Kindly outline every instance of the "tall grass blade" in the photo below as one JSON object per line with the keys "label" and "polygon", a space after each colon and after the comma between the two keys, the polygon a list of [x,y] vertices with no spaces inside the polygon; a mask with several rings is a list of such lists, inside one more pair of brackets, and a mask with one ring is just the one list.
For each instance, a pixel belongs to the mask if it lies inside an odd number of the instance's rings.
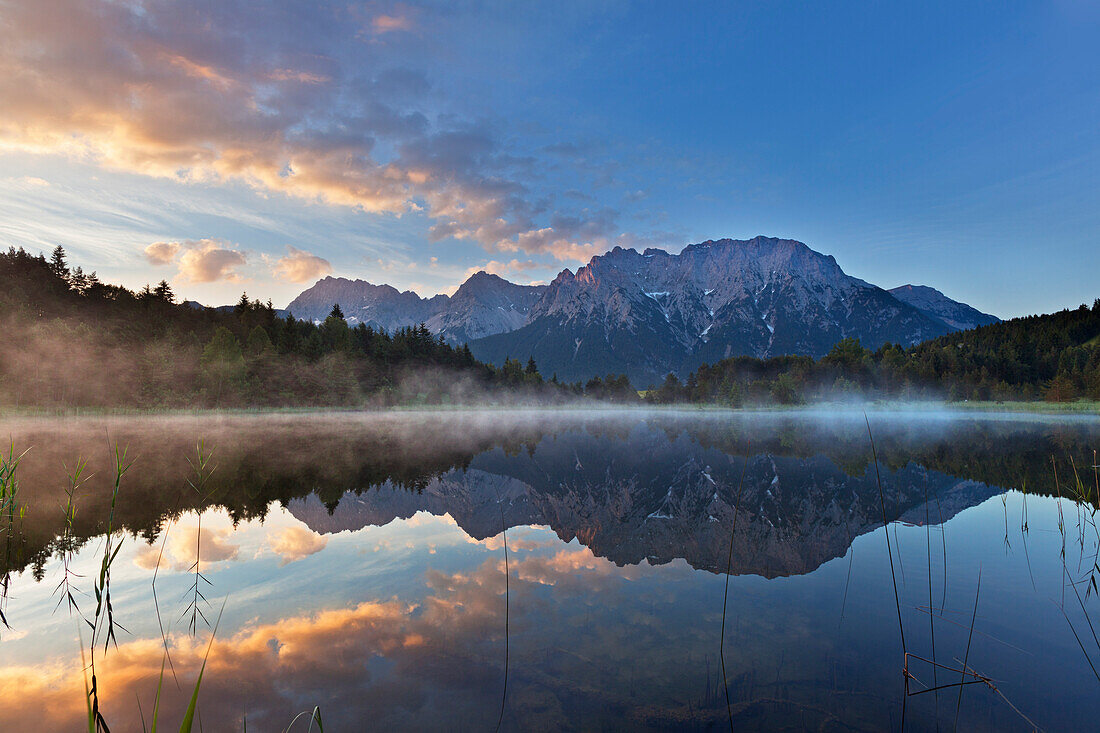
{"label": "tall grass blade", "polygon": [[314,722],[316,722],[319,733],[323,733],[323,724],[319,706],[316,706],[313,711],[308,731],[312,731]]}
{"label": "tall grass blade", "polygon": [[152,713],[151,722],[151,728],[150,733],[156,733],[158,724],[159,712],[166,662],[162,657],[162,664],[158,680]]}
{"label": "tall grass blade", "polygon": [[968,661],[976,618],[981,581],[981,568],[979,568],[974,605],[968,640],[962,666],[962,676],[960,684],[954,724],[954,730],[958,731],[958,721],[961,705],[963,690],[963,682],[965,684],[968,667]]}
{"label": "tall grass blade", "polygon": [[222,608],[219,613],[210,637],[197,680],[196,681],[192,695],[180,727],[180,733],[191,733],[193,726],[198,703],[198,698],[205,669],[217,631],[225,604],[223,600]]}
{"label": "tall grass blade", "polygon": [[[930,524],[930,511],[927,482],[925,483],[924,490],[926,540],[928,588],[929,608],[932,609],[933,598],[931,553]],[[933,685],[938,687],[938,676],[936,664],[936,659],[934,616],[930,611],[929,615],[931,650],[933,665]],[[935,696],[938,708],[938,692]]]}
{"label": "tall grass blade", "polygon": [[877,454],[868,417],[864,412],[867,430],[872,452],[872,456],[875,467],[876,478],[884,526],[884,531],[887,547],[899,626],[899,630],[904,654],[907,650],[901,611],[900,610],[900,600],[894,568],[893,554],[889,534],[889,526],[886,513],[884,493],[882,486]]}

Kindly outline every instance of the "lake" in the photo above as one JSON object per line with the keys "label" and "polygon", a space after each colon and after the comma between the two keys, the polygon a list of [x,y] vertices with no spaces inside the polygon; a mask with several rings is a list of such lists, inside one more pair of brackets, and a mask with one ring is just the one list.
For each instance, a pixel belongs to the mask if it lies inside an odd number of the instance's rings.
{"label": "lake", "polygon": [[[1084,730],[1095,727],[1100,707],[1097,579],[1100,421],[1086,417],[914,412],[786,412],[531,410],[136,417],[5,418],[0,423],[19,460],[0,521],[5,576],[0,635],[0,729],[73,730],[88,724],[87,692],[94,667],[96,709],[113,731],[142,730],[157,709],[160,725],[179,728],[202,670],[197,712],[204,730],[306,730],[317,707],[327,730],[740,729]],[[86,460],[70,503],[70,478]]]}

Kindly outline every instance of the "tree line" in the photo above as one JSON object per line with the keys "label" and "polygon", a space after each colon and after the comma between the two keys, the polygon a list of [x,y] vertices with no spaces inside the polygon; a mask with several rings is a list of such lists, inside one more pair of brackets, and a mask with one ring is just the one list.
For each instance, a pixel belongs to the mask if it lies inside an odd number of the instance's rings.
{"label": "tree line", "polygon": [[888,343],[873,351],[851,338],[838,342],[828,354],[818,360],[802,356],[784,356],[767,359],[735,357],[699,367],[682,381],[671,373],[662,384],[647,389],[646,400],[658,403],[691,402],[737,405],[756,403],[796,404],[824,399],[862,398],[911,400],[932,399],[997,401],[1016,400],[1044,400],[1064,403],[1080,399],[1100,400],[1100,298],[1090,307],[1085,305],[1051,314],[1024,317],[951,334],[907,348]]}
{"label": "tree line", "polygon": [[57,406],[209,407],[319,405],[348,406],[524,398],[565,399],[578,392],[575,385],[558,385],[556,379],[545,381],[532,360],[525,367],[513,358],[498,367],[475,360],[467,346],[454,346],[435,336],[422,324],[389,332],[360,323],[352,327],[337,304],[325,321],[317,323],[278,313],[270,301],[263,303],[244,294],[232,308],[210,308],[179,302],[168,281],[134,291],[101,281],[95,273],[71,267],[60,245],[49,258],[13,248],[0,252],[0,324],[8,345],[0,351],[0,398],[5,404],[42,407]]}
{"label": "tree line", "polygon": [[30,406],[230,407],[239,406],[355,406],[453,402],[487,404],[521,398],[557,402],[583,397],[624,403],[789,404],[841,399],[1051,400],[1100,399],[1100,302],[1052,314],[1020,318],[949,335],[907,348],[888,343],[872,352],[854,339],[842,339],[825,357],[783,356],[766,359],[734,357],[700,367],[682,380],[670,373],[663,382],[638,393],[625,375],[610,374],[571,384],[544,378],[533,359],[506,358],[499,367],[476,360],[467,345],[451,345],[420,324],[388,332],[360,323],[351,326],[337,303],[323,322],[303,321],[243,294],[233,307],[211,308],[180,302],[166,280],[135,291],[101,281],[95,273],[70,266],[60,245],[48,257],[13,248],[0,252],[0,324],[7,346],[0,350],[0,404]]}

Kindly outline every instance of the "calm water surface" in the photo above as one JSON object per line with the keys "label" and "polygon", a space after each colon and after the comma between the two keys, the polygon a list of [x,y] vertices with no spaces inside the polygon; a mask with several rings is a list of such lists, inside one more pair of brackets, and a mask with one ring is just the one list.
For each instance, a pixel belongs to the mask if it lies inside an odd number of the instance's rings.
{"label": "calm water surface", "polygon": [[[1090,419],[889,413],[870,414],[878,463],[874,463],[863,415],[560,411],[155,418],[7,419],[0,426],[25,455],[17,470],[19,518],[0,521],[7,579],[0,636],[0,729],[72,730],[84,725],[90,630],[111,502],[110,445],[126,446],[132,466],[122,478],[114,510],[110,586],[116,642],[95,649],[98,704],[111,730],[140,730],[149,719],[164,668],[160,723],[178,726],[205,657],[198,709],[204,730],[284,730],[299,712],[319,706],[327,729],[544,729],[730,729],[863,730],[959,728],[970,730],[1093,730],[1100,715],[1100,645],[1089,624],[1100,627],[1094,514],[1100,423]],[[82,458],[93,476],[76,490],[75,516],[66,522],[66,474]],[[78,610],[62,598],[66,567]],[[213,458],[196,476],[198,442]]]}

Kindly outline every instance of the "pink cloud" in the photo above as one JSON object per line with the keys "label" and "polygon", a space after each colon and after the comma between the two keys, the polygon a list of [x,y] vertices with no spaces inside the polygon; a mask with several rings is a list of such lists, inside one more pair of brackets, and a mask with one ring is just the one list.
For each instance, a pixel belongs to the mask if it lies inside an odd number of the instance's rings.
{"label": "pink cloud", "polygon": [[328,538],[317,534],[304,527],[290,527],[275,533],[272,538],[272,550],[282,558],[280,565],[284,565],[297,561],[321,551],[327,546]]}
{"label": "pink cloud", "polygon": [[228,541],[232,534],[230,529],[215,530],[204,528],[200,532],[198,527],[177,526],[172,528],[163,544],[144,545],[134,559],[134,564],[143,569],[152,570],[159,564],[162,569],[168,569],[178,572],[184,572],[194,568],[197,547],[200,560],[200,569],[204,571],[217,562],[237,560],[240,546]]}
{"label": "pink cloud", "polygon": [[180,242],[168,242],[160,241],[148,245],[144,250],[144,254],[146,258],[151,264],[159,266],[166,265],[173,261],[178,253],[182,246]]}
{"label": "pink cloud", "polygon": [[482,265],[468,268],[464,274],[464,278],[468,278],[472,275],[480,271],[484,271],[490,274],[501,276],[517,274],[540,267],[539,263],[530,260],[522,261],[518,259],[513,259],[508,262],[502,262],[495,260],[491,260]]}
{"label": "pink cloud", "polygon": [[184,252],[179,261],[180,275],[186,280],[196,283],[207,283],[220,281],[237,282],[242,279],[236,269],[246,264],[246,258],[243,253],[223,246],[215,240],[203,240],[198,246]]}
{"label": "pink cloud", "polygon": [[287,245],[287,255],[279,259],[274,263],[273,274],[280,279],[295,283],[303,283],[317,279],[333,271],[331,263],[327,260],[318,256]]}
{"label": "pink cloud", "polygon": [[413,24],[410,18],[405,15],[387,15],[384,14],[374,17],[371,23],[372,28],[375,34],[380,34],[398,31],[408,31],[412,29]]}
{"label": "pink cloud", "polygon": [[217,239],[206,238],[199,240],[175,241],[161,241],[150,244],[144,249],[143,253],[147,261],[154,265],[161,266],[169,264],[175,260],[178,264],[178,275],[187,281],[194,283],[208,283],[222,281],[238,283],[242,278],[237,269],[247,264],[247,256],[231,244]]}

